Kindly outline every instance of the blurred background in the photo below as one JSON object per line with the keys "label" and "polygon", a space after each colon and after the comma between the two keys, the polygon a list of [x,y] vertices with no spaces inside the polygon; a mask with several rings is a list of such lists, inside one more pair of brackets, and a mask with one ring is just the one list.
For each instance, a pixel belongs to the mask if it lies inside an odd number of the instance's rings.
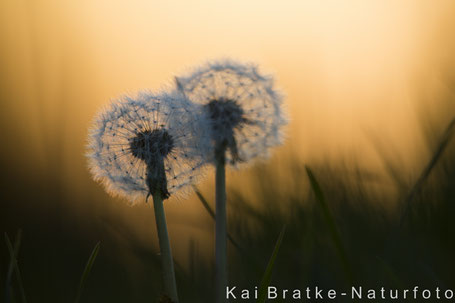
{"label": "blurred background", "polygon": [[[450,0],[430,1],[403,0],[291,1],[109,1],[1,0],[0,6],[0,130],[2,141],[0,156],[0,230],[13,238],[19,228],[24,235],[18,258],[29,302],[64,302],[73,300],[80,276],[93,246],[101,240],[101,249],[82,298],[84,302],[149,302],[158,297],[162,289],[153,208],[145,204],[132,208],[120,199],[110,197],[91,179],[84,154],[88,129],[92,118],[102,106],[124,94],[133,94],[142,89],[160,89],[172,83],[173,77],[207,60],[228,57],[259,64],[261,72],[275,74],[277,86],[286,94],[286,105],[290,118],[285,144],[274,151],[271,159],[257,163],[242,171],[228,171],[229,230],[241,248],[230,247],[230,275],[233,283],[251,288],[258,285],[281,228],[286,223],[287,229],[273,280],[275,284],[293,287],[311,286],[344,287],[353,281],[373,285],[411,285],[419,282],[455,288],[453,252],[455,248],[452,218],[455,200],[454,143],[447,145],[413,200],[414,207],[404,228],[399,226],[400,211],[422,172],[440,147],[445,130],[455,115],[455,2]],[[177,269],[180,296],[184,302],[210,302],[213,273],[214,223],[194,194],[186,200],[169,199],[165,205]],[[304,165],[311,167],[324,192],[342,239],[346,257],[340,258],[321,210],[310,188]],[[3,294],[9,258],[2,234],[0,249],[0,295]],[[214,197],[212,173],[199,188],[212,206]]]}

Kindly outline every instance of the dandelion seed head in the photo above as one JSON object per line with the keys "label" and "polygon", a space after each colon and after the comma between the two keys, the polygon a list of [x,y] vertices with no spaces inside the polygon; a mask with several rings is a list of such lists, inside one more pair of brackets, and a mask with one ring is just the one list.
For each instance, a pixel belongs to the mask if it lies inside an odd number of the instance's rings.
{"label": "dandelion seed head", "polygon": [[273,77],[260,74],[256,66],[249,64],[244,64],[227,60],[207,64],[182,77],[177,77],[176,82],[178,90],[196,104],[200,105],[206,118],[207,128],[211,130],[211,144],[206,146],[211,150],[206,150],[209,160],[213,162],[216,148],[227,149],[226,158],[233,164],[247,162],[256,157],[267,157],[271,147],[281,144],[283,138],[282,128],[288,122],[282,104],[283,96],[274,86]]}
{"label": "dandelion seed head", "polygon": [[145,198],[155,190],[161,190],[164,199],[172,194],[185,192],[186,188],[198,180],[202,173],[203,162],[203,150],[200,146],[202,141],[195,136],[202,133],[200,120],[195,115],[194,105],[180,95],[163,93],[159,94],[142,93],[135,97],[126,96],[117,101],[113,102],[96,116],[89,134],[88,154],[90,169],[95,179],[103,183],[109,193],[124,197],[134,203]]}

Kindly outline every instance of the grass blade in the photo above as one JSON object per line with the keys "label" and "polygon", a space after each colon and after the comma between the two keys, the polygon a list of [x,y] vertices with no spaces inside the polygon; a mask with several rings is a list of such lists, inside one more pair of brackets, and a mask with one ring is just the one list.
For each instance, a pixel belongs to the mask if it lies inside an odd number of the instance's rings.
{"label": "grass blade", "polygon": [[452,138],[455,131],[455,117],[448,125],[444,133],[439,142],[439,144],[432,157],[423,170],[419,177],[414,184],[407,195],[404,201],[402,212],[399,219],[398,226],[398,230],[393,230],[389,235],[385,242],[383,248],[384,254],[393,253],[392,250],[396,243],[400,240],[401,234],[403,230],[404,224],[411,210],[413,201],[418,195],[421,191],[424,186],[426,181],[434,168],[443,154],[450,141]]}
{"label": "grass blade", "polygon": [[[5,289],[5,302],[7,303],[11,302],[11,296],[12,290],[11,292],[12,283],[12,279],[14,268],[14,259],[16,258],[18,251],[18,245],[20,234],[18,233],[14,247],[14,253],[12,258],[10,255],[10,264],[9,264],[7,273]],[[6,233],[5,234],[5,240],[8,246],[9,239]],[[10,251],[9,248],[8,251]]]}
{"label": "grass blade", "polygon": [[279,236],[277,240],[272,254],[270,258],[263,276],[260,287],[258,291],[258,297],[257,301],[258,303],[262,303],[266,301],[267,297],[267,291],[268,287],[270,284],[273,270],[275,262],[285,233],[285,226],[284,226],[281,231]]}
{"label": "grass blade", "polygon": [[90,273],[93,266],[95,260],[98,254],[100,247],[100,242],[98,242],[95,246],[88,260],[81,278],[78,289],[75,301],[75,303],[78,303],[87,278]]}
{"label": "grass blade", "polygon": [[353,274],[350,263],[348,259],[347,254],[334,218],[326,201],[322,190],[316,178],[311,170],[308,166],[305,166],[306,171],[310,181],[311,188],[313,189],[316,199],[321,207],[333,241],[335,244],[338,255],[341,261],[346,274],[348,278],[351,283],[353,282]]}
{"label": "grass blade", "polygon": [[8,272],[7,280],[6,297],[6,302],[10,302],[11,297],[10,296],[11,282],[13,271],[16,275],[17,282],[19,286],[19,290],[21,295],[21,299],[23,303],[27,303],[25,292],[23,285],[20,271],[17,262],[17,257],[21,241],[21,237],[22,233],[21,230],[18,230],[15,243],[14,248],[6,232],[5,233],[5,240],[10,256],[11,263]]}
{"label": "grass blade", "polygon": [[206,210],[212,218],[214,221],[215,219],[215,213],[212,209],[207,201],[200,191],[198,189],[196,186],[193,186],[193,188],[196,194]]}
{"label": "grass blade", "polygon": [[[203,205],[206,210],[212,218],[214,221],[215,219],[215,213],[211,207],[210,206],[208,202],[196,186],[193,186],[193,188],[196,194],[200,201]],[[228,231],[227,236],[228,240],[230,241],[232,245],[238,249],[240,251],[242,251],[241,247],[239,245],[232,236],[231,236]]]}
{"label": "grass blade", "polygon": [[400,227],[403,225],[404,221],[408,214],[410,210],[412,202],[422,189],[425,182],[428,178],[436,165],[443,154],[451,139],[455,130],[455,117],[448,125],[439,143],[438,147],[435,151],[432,157],[411,189],[405,200],[404,209],[400,218]]}

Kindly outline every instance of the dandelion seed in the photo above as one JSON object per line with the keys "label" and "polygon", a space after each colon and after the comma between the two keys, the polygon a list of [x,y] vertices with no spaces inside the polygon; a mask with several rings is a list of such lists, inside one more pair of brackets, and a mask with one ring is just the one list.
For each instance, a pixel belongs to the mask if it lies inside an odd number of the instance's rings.
{"label": "dandelion seed", "polygon": [[210,161],[215,162],[214,156],[217,150],[227,150],[226,158],[233,164],[240,162],[247,162],[256,157],[267,157],[269,148],[280,144],[282,140],[281,128],[288,122],[282,108],[282,96],[274,87],[273,77],[260,75],[254,65],[247,65],[231,61],[222,61],[208,64],[197,69],[189,75],[176,78],[178,90],[194,102],[202,106],[208,126],[211,130],[212,145],[208,145],[211,150],[206,151],[206,155],[210,155]]}
{"label": "dandelion seed", "polygon": [[121,100],[113,103],[107,108],[99,113],[95,120],[89,136],[89,159],[91,171],[95,179],[102,182],[109,193],[125,197],[133,202],[153,194],[155,190],[160,190],[164,199],[193,183],[201,174],[203,151],[199,148],[200,140],[196,140],[196,134],[200,133],[199,129],[199,121],[193,117],[193,105],[181,96],[174,94],[166,94],[156,95],[148,93],[142,93],[136,98],[125,97]]}

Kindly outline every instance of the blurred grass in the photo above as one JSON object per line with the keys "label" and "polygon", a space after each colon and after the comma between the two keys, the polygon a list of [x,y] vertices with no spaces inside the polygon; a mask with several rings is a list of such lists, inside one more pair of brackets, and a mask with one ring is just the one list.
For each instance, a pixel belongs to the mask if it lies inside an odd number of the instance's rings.
{"label": "blurred grass", "polygon": [[9,238],[7,233],[5,233],[5,239],[6,245],[8,249],[10,257],[10,264],[8,270],[5,289],[6,294],[5,297],[5,303],[13,302],[12,297],[13,299],[12,291],[11,293],[12,287],[12,279],[13,273],[16,277],[17,283],[21,299],[21,302],[26,303],[27,301],[24,288],[22,281],[21,275],[18,264],[17,257],[20,248],[22,233],[20,229],[17,233],[14,248]]}
{"label": "blurred grass", "polygon": [[262,303],[266,301],[267,297],[267,290],[270,285],[270,284],[272,277],[273,270],[282,242],[285,232],[285,227],[284,225],[279,235],[274,248],[271,256],[264,273],[263,277],[262,277],[260,286],[258,290],[258,296],[257,303]]}
{"label": "blurred grass", "polygon": [[[204,207],[204,208],[213,220],[215,221],[215,213],[210,205],[206,199],[196,186],[193,186],[193,188],[199,200],[202,204]],[[233,246],[242,252],[242,249],[231,235],[230,233],[227,233],[227,238]]]}
{"label": "blurred grass", "polygon": [[352,268],[348,259],[344,245],[343,241],[341,239],[337,225],[334,219],[331,211],[325,199],[323,191],[320,186],[316,178],[310,168],[307,165],[305,168],[310,181],[311,187],[315,195],[317,201],[321,207],[325,220],[337,252],[346,273],[347,277],[352,286],[354,281]]}
{"label": "blurred grass", "polygon": [[82,274],[78,289],[76,296],[75,303],[78,303],[79,301],[87,279],[90,273],[97,256],[100,248],[100,242],[98,242],[95,246],[88,260],[84,270]]}
{"label": "blurred grass", "polygon": [[[275,260],[270,283],[277,287],[300,288],[304,286],[343,289],[350,286],[351,280],[346,274],[346,267],[340,259],[340,250],[335,243],[340,241],[356,282],[365,287],[409,287],[414,285],[448,287],[455,285],[453,270],[455,263],[453,256],[455,227],[453,216],[455,212],[455,150],[453,144],[448,144],[415,196],[404,225],[400,226],[400,214],[397,210],[402,208],[419,175],[411,178],[408,172],[393,163],[393,173],[402,173],[400,186],[393,186],[396,178],[365,170],[353,163],[303,163],[294,155],[281,162],[281,169],[287,172],[286,184],[282,183],[274,165],[259,164],[250,170],[252,183],[249,196],[243,189],[232,187],[228,189],[229,233],[241,250],[230,244],[229,249],[230,279],[240,288],[252,289],[261,284],[265,268],[270,260],[271,243],[276,243],[277,232],[286,224],[286,236],[281,242],[279,254]],[[92,244],[101,239],[103,246],[84,289],[83,302],[149,302],[151,298],[159,298],[162,290],[159,262],[155,247],[145,244],[121,221],[110,222],[112,218],[94,213],[82,218],[71,213],[71,209],[33,208],[29,205],[14,203],[7,199],[0,214],[3,229],[10,233],[19,227],[25,230],[19,256],[24,287],[30,302],[69,302],[76,296],[75,287]],[[211,260],[204,257],[198,239],[193,239],[188,250],[189,267],[176,263],[176,271],[180,295],[187,302],[210,302],[213,297],[213,265]],[[19,178],[12,173],[8,181],[11,186],[2,185],[2,192],[16,197],[16,201],[28,201],[33,196],[36,204],[48,199],[63,199],[77,203],[79,197],[73,197],[47,189],[45,195],[40,195],[39,184],[27,183],[28,191],[24,191]],[[3,245],[0,249],[0,285],[5,285],[10,258],[7,247]],[[390,235],[398,235],[388,250],[383,249]],[[435,138],[429,150],[438,150],[439,139]],[[314,180],[309,179],[305,164],[311,167]],[[16,281],[11,284],[15,293],[19,289]],[[431,155],[422,164],[422,170],[431,160]],[[399,188],[390,193],[389,188]],[[334,237],[334,225],[337,231]]]}

